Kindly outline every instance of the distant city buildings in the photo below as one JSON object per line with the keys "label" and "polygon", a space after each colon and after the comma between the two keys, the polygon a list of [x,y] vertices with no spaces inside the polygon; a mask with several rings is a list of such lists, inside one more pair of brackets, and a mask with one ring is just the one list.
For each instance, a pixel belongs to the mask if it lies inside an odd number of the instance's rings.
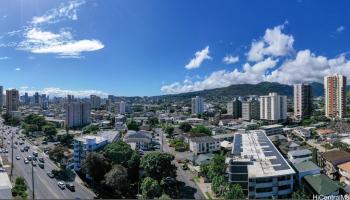
{"label": "distant city buildings", "polygon": [[309,117],[312,113],[312,93],[311,86],[307,84],[295,84],[294,87],[294,117],[297,119],[302,119],[306,117]]}
{"label": "distant city buildings", "polygon": [[253,98],[246,101],[242,101],[242,119],[246,121],[251,121],[252,119],[257,120],[261,119],[260,118],[260,103],[257,99]]}
{"label": "distant city buildings", "polygon": [[263,120],[273,123],[280,122],[286,120],[287,116],[287,97],[283,95],[279,95],[276,93],[269,93],[269,95],[263,96],[260,97],[260,119]]}
{"label": "distant city buildings", "polygon": [[3,91],[3,86],[0,86],[0,107],[1,109],[4,104]]}
{"label": "distant city buildings", "polygon": [[14,111],[18,111],[19,107],[19,94],[18,90],[14,89],[10,90],[6,90],[6,106],[7,112],[8,114],[12,114]]}
{"label": "distant city buildings", "polygon": [[235,99],[228,103],[227,104],[227,113],[228,115],[232,115],[234,119],[241,118],[242,116],[242,102],[237,98],[235,98]]}
{"label": "distant city buildings", "polygon": [[336,74],[334,75],[329,75],[324,77],[325,100],[325,116],[331,118],[341,118],[345,117],[346,111],[346,89],[347,77],[342,75]]}
{"label": "distant city buildings", "polygon": [[66,114],[65,121],[67,128],[76,128],[81,127],[90,123],[90,107],[89,103],[83,102],[67,102],[65,106]]}
{"label": "distant city buildings", "polygon": [[92,109],[96,109],[100,107],[101,105],[101,98],[99,96],[95,95],[90,95],[90,99],[91,107]]}
{"label": "distant city buildings", "polygon": [[204,111],[204,102],[202,98],[198,96],[194,97],[196,98],[192,98],[191,106],[192,112],[192,114],[196,115],[198,114],[202,114]]}

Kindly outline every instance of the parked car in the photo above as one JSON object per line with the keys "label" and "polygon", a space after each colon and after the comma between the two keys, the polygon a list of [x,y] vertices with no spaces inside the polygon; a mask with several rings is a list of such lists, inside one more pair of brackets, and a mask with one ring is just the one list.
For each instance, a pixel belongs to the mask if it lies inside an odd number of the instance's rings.
{"label": "parked car", "polygon": [[43,169],[44,169],[44,163],[40,162],[39,161],[38,166]]}
{"label": "parked car", "polygon": [[47,174],[50,178],[54,178],[54,174],[51,172],[47,172]]}
{"label": "parked car", "polygon": [[73,183],[66,183],[66,188],[67,188],[72,191],[74,192],[75,191],[75,187]]}
{"label": "parked car", "polygon": [[41,157],[37,159],[39,160],[39,161],[43,163],[45,162],[44,158],[42,157]]}
{"label": "parked car", "polygon": [[20,156],[16,156],[16,160],[20,160]]}
{"label": "parked car", "polygon": [[63,190],[64,188],[65,190],[65,184],[61,181],[60,180],[57,184],[59,185],[57,186]]}
{"label": "parked car", "polygon": [[27,158],[25,158],[24,161],[25,164],[28,164],[29,162]]}
{"label": "parked car", "polygon": [[35,166],[37,165],[37,162],[36,161],[32,161],[32,165]]}

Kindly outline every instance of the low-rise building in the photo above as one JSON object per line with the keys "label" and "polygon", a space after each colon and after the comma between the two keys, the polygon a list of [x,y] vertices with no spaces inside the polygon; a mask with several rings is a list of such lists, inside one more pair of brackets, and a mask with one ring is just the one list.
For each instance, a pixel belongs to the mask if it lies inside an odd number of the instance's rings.
{"label": "low-rise building", "polygon": [[131,145],[132,147],[135,146],[135,148],[139,149],[146,150],[149,148],[149,144],[150,144],[152,140],[152,136],[151,132],[142,130],[138,131],[128,130],[128,131],[124,137],[123,141]]}
{"label": "low-rise building", "polygon": [[221,150],[220,149],[220,141],[209,136],[206,136],[202,137],[194,137],[189,140],[189,145],[190,151],[194,153],[195,155],[205,153],[210,153]]}
{"label": "low-rise building", "polygon": [[277,198],[290,198],[293,191],[294,176],[295,172],[272,143],[271,141],[262,130],[257,130],[255,131],[251,131],[246,134],[237,134],[235,137],[233,142],[232,153],[228,169],[229,174],[228,178],[230,183],[239,184],[249,199],[268,198],[274,197]]}
{"label": "low-rise building", "polygon": [[74,153],[73,162],[73,166],[76,171],[80,170],[81,166],[81,161],[85,159],[88,154],[88,153],[99,150],[100,149],[109,143],[116,141],[119,137],[119,132],[117,131],[103,131],[98,133],[98,135],[85,135],[74,138],[73,147]]}
{"label": "low-rise building", "polygon": [[338,169],[338,165],[345,163],[350,161],[350,153],[343,151],[337,150],[335,150],[326,152],[320,154],[318,161],[319,162],[318,165],[323,169],[325,174],[330,178],[333,180],[335,180],[340,177],[339,176]]}
{"label": "low-rise building", "polygon": [[311,175],[320,174],[320,169],[316,164],[311,161],[305,161],[307,162],[303,162],[296,164],[294,164],[294,167],[297,173],[296,175],[296,179],[298,184],[299,189],[303,188],[302,187],[302,183],[301,183],[304,176]]}
{"label": "low-rise building", "polygon": [[345,183],[346,185],[350,185],[350,162],[346,162],[346,163],[341,164],[337,166],[339,171],[339,173],[341,177],[340,176],[340,181]]}
{"label": "low-rise building", "polygon": [[296,164],[306,161],[311,160],[312,158],[312,152],[308,149],[296,149],[298,150],[293,150],[288,152],[287,154],[288,158],[289,159],[291,163]]}
{"label": "low-rise building", "polygon": [[335,196],[339,195],[339,189],[340,187],[333,181],[330,178],[323,174],[317,174],[313,175],[309,175],[305,176],[303,181],[302,182],[304,186],[304,190],[311,194],[322,196]]}
{"label": "low-rise building", "polygon": [[311,133],[310,129],[306,129],[302,127],[297,127],[293,129],[292,132],[295,135],[301,138],[306,139],[311,137]]}
{"label": "low-rise building", "polygon": [[261,126],[260,129],[265,131],[265,132],[267,136],[281,134],[283,133],[283,125],[276,124],[274,125]]}

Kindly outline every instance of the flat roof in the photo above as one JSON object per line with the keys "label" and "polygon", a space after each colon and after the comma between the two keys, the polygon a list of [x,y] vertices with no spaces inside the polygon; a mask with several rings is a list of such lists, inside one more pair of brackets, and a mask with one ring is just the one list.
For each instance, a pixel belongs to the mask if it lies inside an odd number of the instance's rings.
{"label": "flat roof", "polygon": [[281,128],[285,126],[278,124],[274,124],[272,125],[268,125],[259,127],[262,129],[266,129],[277,128]]}
{"label": "flat roof", "polygon": [[298,172],[302,172],[316,170],[320,170],[320,169],[314,162],[310,161],[305,161],[307,162],[303,162],[296,164],[294,164],[294,166]]}
{"label": "flat roof", "polygon": [[248,174],[249,178],[267,177],[294,174],[295,172],[290,166],[273,144],[270,139],[266,136],[265,132],[261,130],[253,130],[255,131],[250,131],[245,134],[236,134],[233,142],[232,155],[232,161],[249,161],[253,164],[248,165]]}
{"label": "flat roof", "polygon": [[12,199],[12,191],[11,193],[12,186],[11,182],[7,173],[5,172],[0,172],[0,199]]}
{"label": "flat roof", "polygon": [[341,169],[346,172],[350,172],[350,162],[346,162],[346,163],[341,164],[337,166],[340,170]]}

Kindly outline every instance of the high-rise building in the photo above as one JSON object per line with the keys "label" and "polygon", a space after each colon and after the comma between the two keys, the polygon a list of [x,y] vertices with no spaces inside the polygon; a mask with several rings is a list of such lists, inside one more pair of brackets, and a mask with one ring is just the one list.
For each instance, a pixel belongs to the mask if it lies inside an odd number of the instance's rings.
{"label": "high-rise building", "polygon": [[74,102],[75,101],[74,96],[75,95],[67,95],[67,102]]}
{"label": "high-rise building", "polygon": [[346,87],[347,77],[342,75],[336,74],[334,75],[329,75],[324,77],[325,99],[325,116],[331,118],[341,118],[345,117],[346,111]]}
{"label": "high-rise building", "polygon": [[0,108],[3,107],[4,103],[3,94],[3,86],[0,86]]}
{"label": "high-rise building", "polygon": [[90,95],[90,99],[91,107],[92,109],[96,109],[100,107],[101,105],[101,98],[99,96],[95,95]]}
{"label": "high-rise building", "polygon": [[227,114],[232,115],[234,119],[236,119],[242,117],[242,102],[237,98],[235,98],[235,99],[228,103],[227,104]]}
{"label": "high-rise building", "polygon": [[18,90],[14,89],[10,90],[6,90],[6,105],[7,113],[11,114],[14,111],[18,111],[19,107],[19,94]]}
{"label": "high-rise building", "polygon": [[202,98],[198,96],[194,97],[196,98],[192,98],[192,103],[191,107],[192,111],[192,114],[202,114],[204,111],[204,103]]}
{"label": "high-rise building", "polygon": [[66,103],[65,108],[66,106],[66,117],[65,122],[67,127],[70,128],[76,128],[81,127],[90,123],[90,104],[85,102],[68,102],[70,103]]}
{"label": "high-rise building", "polygon": [[258,100],[254,98],[246,101],[242,101],[242,119],[246,121],[249,121],[253,119],[255,120],[259,120],[260,118],[260,104]]}
{"label": "high-rise building", "polygon": [[286,120],[287,116],[287,97],[284,95],[279,95],[276,93],[269,93],[269,95],[263,96],[260,97],[260,119],[268,121],[272,123],[280,122]]}
{"label": "high-rise building", "polygon": [[115,112],[118,114],[125,114],[126,110],[125,102],[123,101],[119,102],[118,101],[115,105]]}
{"label": "high-rise building", "polygon": [[39,105],[40,103],[40,96],[38,92],[35,92],[34,96],[33,94],[33,104],[35,105]]}
{"label": "high-rise building", "polygon": [[298,119],[302,119],[311,115],[312,113],[312,93],[311,86],[307,84],[295,84],[294,87],[294,117]]}
{"label": "high-rise building", "polygon": [[24,104],[28,105],[30,102],[30,101],[27,91],[24,95]]}

